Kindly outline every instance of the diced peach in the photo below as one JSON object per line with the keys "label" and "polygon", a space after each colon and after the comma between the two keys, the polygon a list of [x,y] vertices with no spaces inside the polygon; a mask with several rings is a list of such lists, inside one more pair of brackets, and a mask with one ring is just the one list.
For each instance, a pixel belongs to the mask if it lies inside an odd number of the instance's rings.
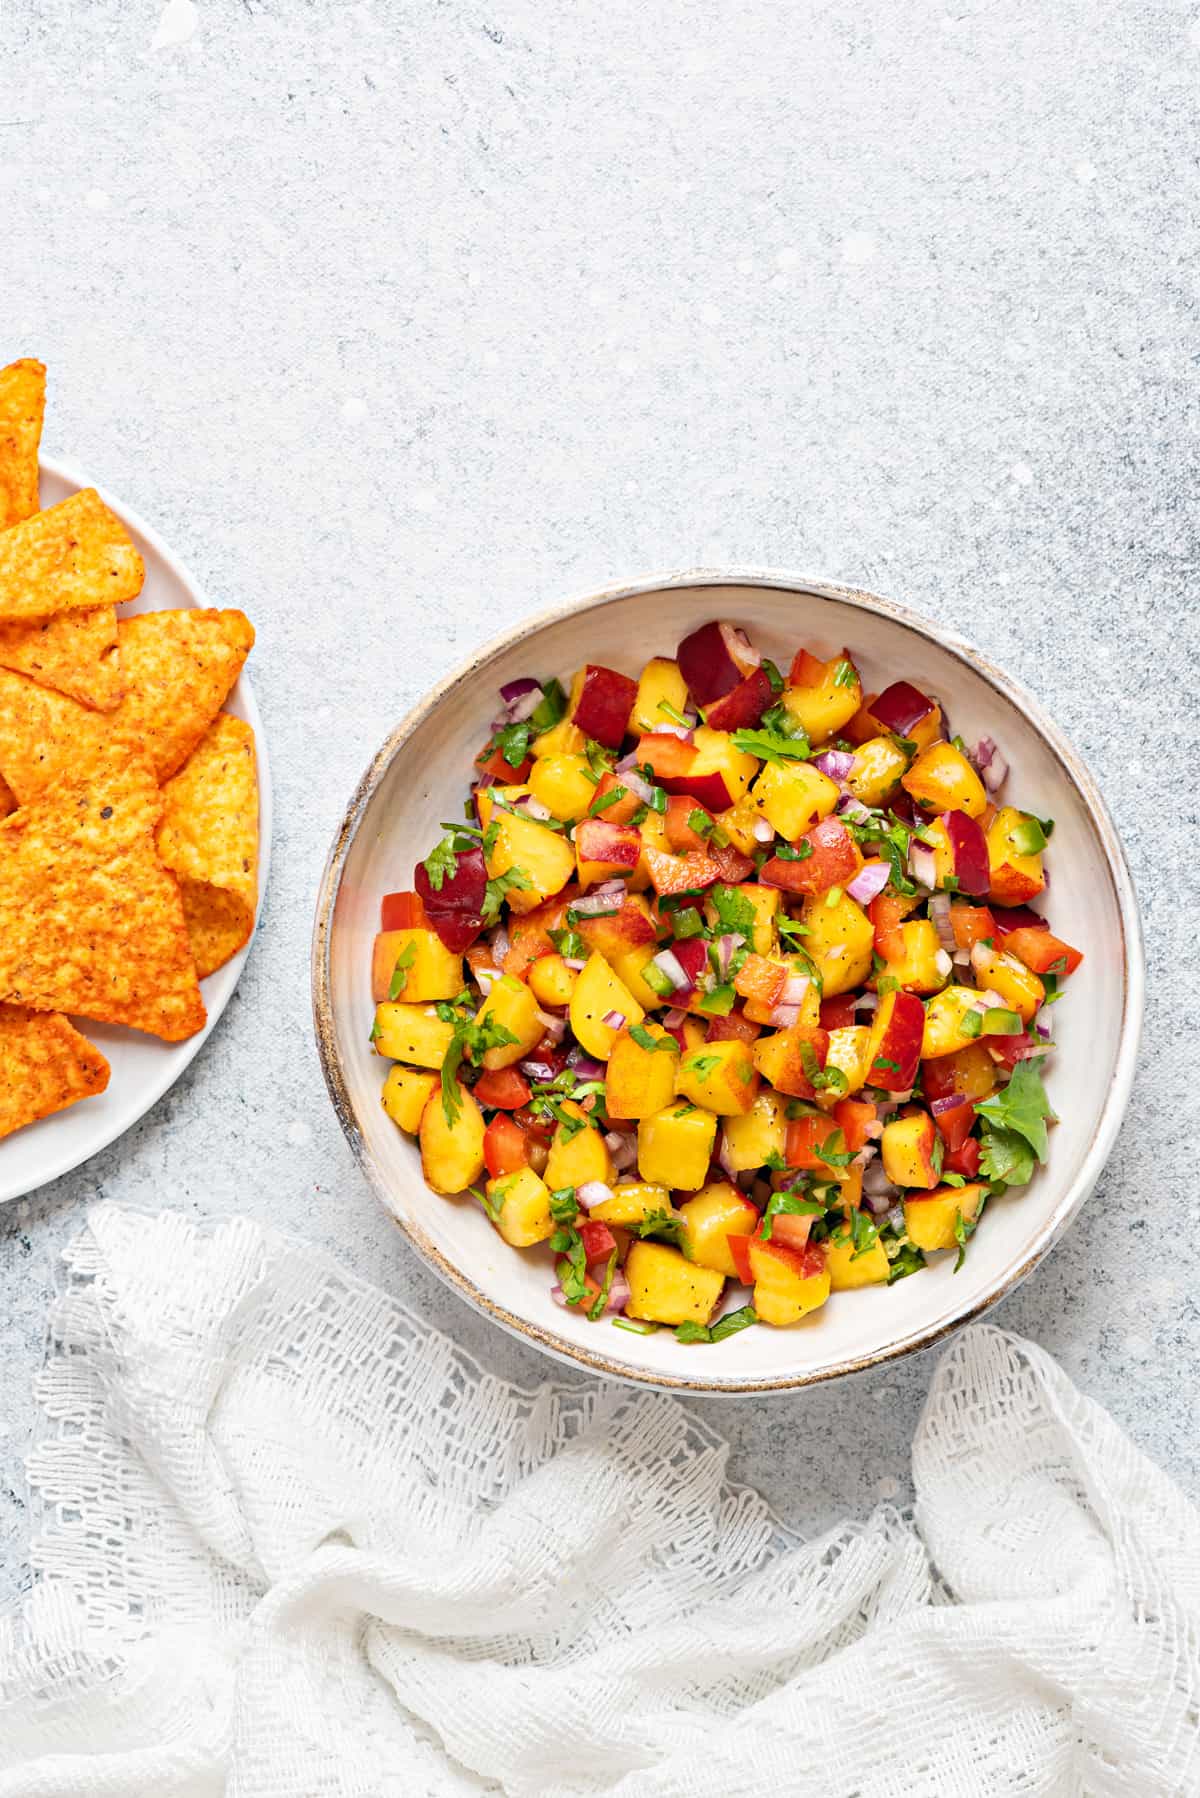
{"label": "diced peach", "polygon": [[1003,807],[986,830],[991,877],[989,896],[998,906],[1013,907],[1026,903],[1044,889],[1045,879],[1041,853],[1031,854],[1020,852],[1013,841],[1013,835],[1026,821],[1026,814],[1010,807]]}
{"label": "diced peach", "polygon": [[872,1029],[868,1083],[891,1092],[907,1092],[914,1086],[919,1063],[924,1027],[924,1006],[915,994],[902,990],[887,992],[880,1000]]}
{"label": "diced peach", "polygon": [[754,1064],[767,1082],[778,1091],[797,1097],[812,1099],[816,1091],[809,1076],[811,1070],[822,1071],[826,1065],[829,1035],[818,1026],[799,1024],[759,1040],[753,1047],[752,1053]]}
{"label": "diced peach", "polygon": [[678,665],[690,691],[699,705],[707,707],[714,701],[729,693],[758,668],[760,658],[753,650],[744,631],[724,621],[714,620],[701,626],[682,640],[677,649]]}
{"label": "diced peach", "polygon": [[667,658],[653,658],[643,667],[629,724],[630,730],[639,734],[650,732],[673,721],[671,714],[685,715],[688,704],[687,684],[677,663]]}
{"label": "diced peach", "polygon": [[719,868],[706,852],[694,852],[681,856],[671,855],[643,846],[643,853],[656,893],[663,896],[700,889],[713,884],[719,878]]}
{"label": "diced peach", "polygon": [[786,1326],[799,1320],[825,1303],[831,1289],[831,1280],[822,1251],[813,1245],[798,1251],[779,1243],[750,1238],[748,1242],[748,1256],[754,1283],[754,1307],[761,1321],[777,1326]]}
{"label": "diced peach", "polygon": [[880,1146],[883,1170],[894,1184],[907,1188],[931,1189],[937,1186],[942,1162],[942,1150],[935,1125],[929,1112],[919,1111],[905,1116],[891,1118],[884,1125]]}
{"label": "diced peach", "polygon": [[1083,959],[1083,953],[1058,938],[1047,929],[1020,928],[1009,933],[1004,939],[1004,949],[1019,958],[1027,968],[1039,975],[1054,973],[1065,975],[1073,973]]}
{"label": "diced peach", "polygon": [[862,702],[861,681],[847,650],[823,663],[802,649],[793,661],[790,682],[781,695],[781,703],[806,733],[813,744],[818,744],[837,734],[859,709]]}
{"label": "diced peach", "polygon": [[609,748],[619,748],[626,732],[637,693],[637,684],[625,675],[601,665],[587,664],[582,671],[582,679],[577,678],[578,690],[573,692],[569,715],[576,726],[587,736]]}
{"label": "diced peach", "polygon": [[987,807],[987,794],[979,777],[964,755],[950,743],[938,742],[921,752],[902,779],[902,786],[919,805],[931,812],[962,811],[974,818],[980,817]]}
{"label": "diced peach", "polygon": [[580,821],[575,830],[575,854],[579,884],[584,887],[611,879],[627,877],[636,867],[642,851],[642,840],[637,828],[608,823],[602,818],[589,818]]}
{"label": "diced peach", "polygon": [[793,893],[820,894],[849,883],[861,867],[863,858],[844,825],[838,819],[829,817],[810,827],[799,838],[796,847],[800,852],[799,858],[774,856],[765,863],[760,873],[761,881]]}

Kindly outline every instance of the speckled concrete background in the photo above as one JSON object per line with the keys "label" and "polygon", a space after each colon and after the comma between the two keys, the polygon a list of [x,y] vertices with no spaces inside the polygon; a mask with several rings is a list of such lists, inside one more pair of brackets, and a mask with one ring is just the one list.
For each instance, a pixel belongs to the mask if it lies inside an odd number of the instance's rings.
{"label": "speckled concrete background", "polygon": [[[1151,978],[1146,1050],[1129,1117],[1101,1187],[1068,1240],[997,1316],[1046,1345],[1186,1486],[1195,1489],[1196,1235],[1195,971],[1197,118],[1200,13],[1171,4],[942,0],[720,5],[689,0],[399,0],[315,6],[272,0],[9,0],[0,18],[3,355],[40,354],[54,377],[47,449],[70,455],[160,526],[220,602],[245,606],[260,630],[252,673],[268,724],[280,826],[265,923],[236,999],[197,1064],[137,1130],[87,1167],[1,1216],[0,1537],[19,1581],[30,1387],[58,1250],[96,1195],[202,1211],[240,1207],[316,1238],[465,1340],[485,1362],[530,1383],[547,1371],[425,1274],[372,1201],[333,1122],[311,1043],[306,955],[314,887],[336,819],[371,751],[422,689],[502,624],[565,593],[651,569],[699,563],[777,564],[870,586],[955,625],[1051,705],[1106,786],[1145,904]],[[907,1491],[907,1449],[930,1368],[920,1361],[803,1398],[707,1402],[702,1410],[734,1443],[736,1470],[804,1525]]]}

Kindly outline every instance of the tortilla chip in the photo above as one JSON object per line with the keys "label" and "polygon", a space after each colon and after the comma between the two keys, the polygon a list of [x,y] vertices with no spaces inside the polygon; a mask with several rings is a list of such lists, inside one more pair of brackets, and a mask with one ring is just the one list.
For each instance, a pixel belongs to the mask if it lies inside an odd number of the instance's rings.
{"label": "tortilla chip", "polygon": [[38,479],[38,457],[45,405],[45,367],[39,361],[24,358],[0,370],[0,530],[5,530],[38,512],[40,505]]}
{"label": "tortilla chip", "polygon": [[117,604],[137,596],[144,582],[143,561],[123,525],[92,489],[86,489],[0,532],[0,620],[28,620],[71,610]]}
{"label": "tortilla chip", "polygon": [[125,692],[120,663],[115,607],[109,606],[68,612],[30,623],[0,623],[0,665],[25,674],[38,683],[68,695],[93,709],[110,710],[117,705]]}
{"label": "tortilla chip", "polygon": [[235,682],[255,637],[252,628],[241,611],[189,609],[138,614],[118,622],[118,642],[126,696],[112,712],[100,714],[0,667],[0,772],[24,805],[61,774],[83,765],[84,756],[96,756],[107,741],[148,756],[160,783],[175,774],[203,736]]}
{"label": "tortilla chip", "polygon": [[16,809],[17,801],[11,789],[0,776],[0,820]]}
{"label": "tortilla chip", "polygon": [[0,823],[0,1000],[131,1026],[170,1041],[180,1041],[203,1027],[206,1015],[189,946],[177,882],[162,865],[153,842],[163,803],[149,766],[108,753],[64,777]]}
{"label": "tortilla chip", "polygon": [[20,1006],[0,1004],[0,1139],[29,1124],[106,1089],[111,1071],[106,1058],[59,1013],[37,1013]]}
{"label": "tortilla chip", "polygon": [[164,809],[156,840],[161,860],[179,879],[191,947],[201,979],[216,970],[242,948],[252,931],[257,900],[258,850],[258,791],[254,734],[249,724],[222,712],[179,772],[163,789]]}

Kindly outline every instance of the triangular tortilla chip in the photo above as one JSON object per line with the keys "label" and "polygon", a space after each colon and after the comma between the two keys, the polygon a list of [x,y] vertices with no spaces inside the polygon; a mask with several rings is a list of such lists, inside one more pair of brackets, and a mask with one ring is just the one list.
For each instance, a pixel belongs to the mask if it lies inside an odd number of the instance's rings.
{"label": "triangular tortilla chip", "polygon": [[20,1006],[0,1004],[0,1139],[29,1124],[106,1089],[111,1071],[106,1058],[59,1013],[37,1013]]}
{"label": "triangular tortilla chip", "polygon": [[184,1039],[203,1027],[206,1015],[189,946],[177,882],[162,865],[153,842],[163,803],[149,766],[108,754],[66,776],[0,823],[0,1000],[132,1026],[172,1042]]}
{"label": "triangular tortilla chip", "polygon": [[221,708],[240,671],[254,639],[254,631],[240,610],[187,609],[139,614],[118,622],[118,639],[126,696],[118,707],[103,716],[22,677],[0,669],[0,771],[23,806],[61,773],[80,765],[83,754],[97,755],[106,740],[148,756],[159,781],[166,781],[180,768]]}
{"label": "triangular tortilla chip", "polygon": [[116,610],[111,606],[68,612],[30,623],[0,623],[0,666],[24,673],[39,684],[68,695],[93,709],[110,710],[118,704],[124,692],[118,645]]}
{"label": "triangular tortilla chip", "polygon": [[11,789],[0,776],[0,820],[16,809],[17,801]]}
{"label": "triangular tortilla chip", "polygon": [[0,370],[0,530],[5,530],[39,511],[38,456],[45,404],[45,367],[39,361],[24,358]]}
{"label": "triangular tortilla chip", "polygon": [[223,712],[218,716],[184,766],[163,788],[164,809],[156,840],[161,860],[179,879],[189,937],[201,979],[229,960],[249,940],[257,901],[258,847],[258,790],[254,735],[250,725]]}
{"label": "triangular tortilla chip", "polygon": [[117,604],[137,596],[143,584],[144,569],[141,557],[123,525],[92,489],[86,489],[0,532],[0,620],[30,620],[70,610]]}

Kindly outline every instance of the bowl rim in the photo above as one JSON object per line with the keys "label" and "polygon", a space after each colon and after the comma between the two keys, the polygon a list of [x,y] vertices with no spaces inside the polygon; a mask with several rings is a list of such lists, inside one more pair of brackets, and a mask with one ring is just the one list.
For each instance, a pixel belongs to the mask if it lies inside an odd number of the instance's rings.
{"label": "bowl rim", "polygon": [[[1136,893],[1121,841],[1095,777],[1038,700],[955,632],[927,620],[900,603],[866,591],[773,568],[698,568],[654,574],[578,594],[532,613],[489,640],[442,678],[396,725],[365,770],[339,824],[324,867],[316,904],[311,955],[313,1017],[321,1066],[334,1109],[357,1162],[386,1210],[424,1260],[480,1313],[554,1358],[588,1372],[653,1388],[708,1396],[793,1391],[872,1369],[939,1343],[1007,1297],[1046,1255],[1089,1196],[1112,1149],[1130,1094],[1141,1036],[1145,981],[1144,945]],[[449,1260],[416,1222],[398,1218],[388,1202],[392,1184],[366,1145],[341,1065],[331,995],[332,921],[346,861],[370,803],[395,758],[420,725],[464,679],[525,640],[572,615],[639,596],[683,587],[759,587],[832,600],[903,625],[956,657],[1018,709],[1040,733],[1083,798],[1097,832],[1117,902],[1124,974],[1119,1042],[1113,1072],[1090,1146],[1052,1213],[1018,1261],[981,1297],[926,1328],[915,1328],[886,1347],[842,1358],[816,1371],[741,1379],[667,1374],[634,1367],[577,1344],[507,1309]]]}

